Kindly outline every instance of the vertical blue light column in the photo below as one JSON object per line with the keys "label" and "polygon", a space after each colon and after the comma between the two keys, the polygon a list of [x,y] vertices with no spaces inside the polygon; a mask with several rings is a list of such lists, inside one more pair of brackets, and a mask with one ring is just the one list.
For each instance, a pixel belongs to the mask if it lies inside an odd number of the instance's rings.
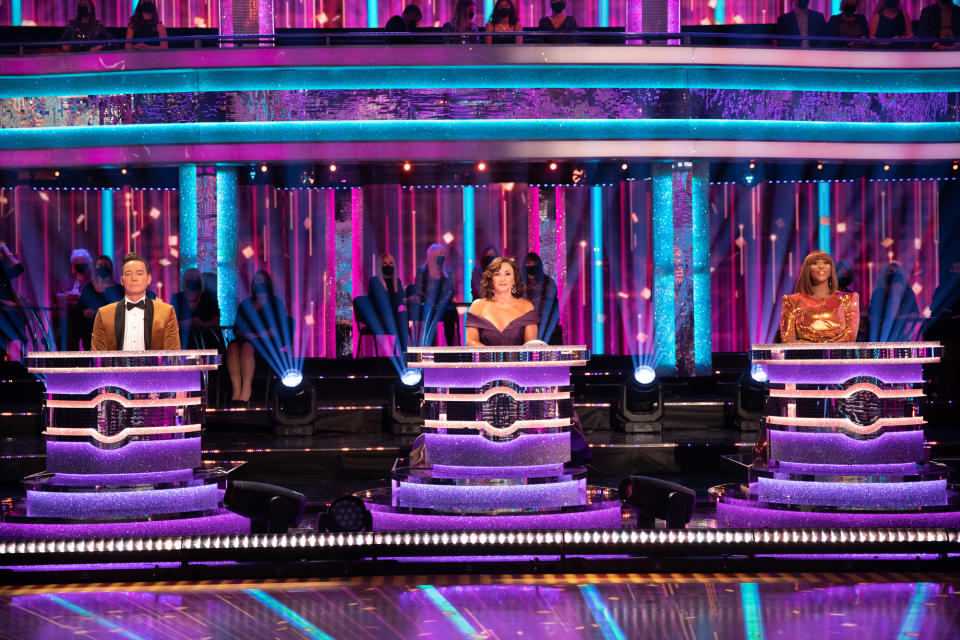
{"label": "vertical blue light column", "polygon": [[238,301],[237,296],[238,243],[236,217],[238,182],[237,167],[218,167],[216,171],[217,221],[216,235],[217,241],[217,298],[221,313],[221,325],[234,325],[235,313]]}
{"label": "vertical blue light column", "polygon": [[197,267],[197,236],[198,222],[196,164],[186,164],[179,167],[179,231],[180,235],[179,248],[179,269],[181,280],[184,272],[188,269]]}
{"label": "vertical blue light column", "polygon": [[832,212],[830,182],[818,182],[818,216],[819,220],[818,233],[818,249],[829,254],[831,253],[831,237],[830,235],[832,223],[831,218]]}
{"label": "vertical blue light column", "polygon": [[766,640],[762,614],[761,601],[758,585],[755,583],[740,583],[741,600],[746,640]]}
{"label": "vertical blue light column", "polygon": [[366,4],[367,12],[367,28],[379,28],[378,5],[378,0],[367,0]]}
{"label": "vertical blue light column", "polygon": [[690,200],[692,211],[692,248],[693,270],[694,360],[696,375],[710,375],[712,370],[712,331],[710,234],[709,217],[709,166],[705,163],[694,163],[690,183],[691,195]]}
{"label": "vertical blue light column", "polygon": [[655,163],[652,167],[653,195],[652,221],[653,225],[653,286],[654,332],[656,351],[656,360],[655,369],[659,375],[670,375],[675,373],[676,365],[675,304],[673,254],[673,175],[671,165],[666,163]]}
{"label": "vertical blue light column", "polygon": [[115,224],[114,215],[113,197],[114,189],[103,189],[101,193],[101,224],[102,234],[100,252],[103,255],[110,256],[112,260],[116,261],[116,256],[114,256],[114,228]]}
{"label": "vertical blue light column", "polygon": [[494,6],[495,0],[484,0],[483,7],[484,13],[479,22],[481,26],[485,24],[487,20],[492,14]]}
{"label": "vertical blue light column", "polygon": [[21,0],[11,0],[11,26],[21,26],[22,22],[22,9]]}
{"label": "vertical blue light column", "polygon": [[462,208],[463,214],[462,234],[463,242],[463,298],[465,302],[472,302],[472,275],[475,263],[475,212],[474,187],[468,186],[463,188],[463,204]]}
{"label": "vertical blue light column", "polygon": [[716,0],[714,10],[714,24],[720,25],[725,23],[725,0]]}
{"label": "vertical blue light column", "polygon": [[590,216],[592,258],[591,269],[591,327],[592,345],[591,349],[593,354],[604,354],[604,287],[602,263],[603,259],[602,244],[602,216],[603,210],[602,187],[598,186],[591,187]]}
{"label": "vertical blue light column", "polygon": [[609,0],[598,0],[598,27],[610,27],[609,8]]}

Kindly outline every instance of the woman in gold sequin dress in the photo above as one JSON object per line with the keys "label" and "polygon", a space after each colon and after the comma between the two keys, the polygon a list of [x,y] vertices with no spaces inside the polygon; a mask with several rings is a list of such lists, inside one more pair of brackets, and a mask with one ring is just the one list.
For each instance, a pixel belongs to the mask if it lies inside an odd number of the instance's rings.
{"label": "woman in gold sequin dress", "polygon": [[796,284],[795,293],[783,296],[780,330],[782,341],[786,343],[806,342],[815,343],[854,342],[857,335],[859,320],[859,299],[857,293],[839,292],[833,259],[824,251],[814,251],[805,258]]}

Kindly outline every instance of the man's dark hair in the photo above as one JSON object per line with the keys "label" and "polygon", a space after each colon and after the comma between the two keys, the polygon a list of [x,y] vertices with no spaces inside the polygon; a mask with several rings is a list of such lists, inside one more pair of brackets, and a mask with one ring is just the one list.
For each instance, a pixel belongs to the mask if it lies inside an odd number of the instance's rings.
{"label": "man's dark hair", "polygon": [[139,261],[143,263],[149,275],[150,269],[149,265],[145,259],[137,253],[132,252],[125,255],[122,260],[121,265],[121,274],[125,266],[128,262]]}
{"label": "man's dark hair", "polygon": [[418,22],[422,17],[422,13],[420,9],[417,5],[411,4],[405,7],[402,13],[403,16],[411,18],[415,17]]}

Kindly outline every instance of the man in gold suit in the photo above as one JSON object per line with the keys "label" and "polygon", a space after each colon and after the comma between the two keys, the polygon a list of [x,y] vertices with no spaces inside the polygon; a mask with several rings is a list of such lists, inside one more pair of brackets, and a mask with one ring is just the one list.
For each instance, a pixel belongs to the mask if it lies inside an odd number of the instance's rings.
{"label": "man in gold suit", "polygon": [[146,295],[146,290],[152,280],[145,259],[136,253],[129,253],[123,259],[121,265],[121,283],[125,291],[125,297],[121,301],[103,306],[99,309],[95,319],[91,343],[93,351],[112,351],[179,350],[181,346],[177,319],[173,306],[157,300],[151,300]]}

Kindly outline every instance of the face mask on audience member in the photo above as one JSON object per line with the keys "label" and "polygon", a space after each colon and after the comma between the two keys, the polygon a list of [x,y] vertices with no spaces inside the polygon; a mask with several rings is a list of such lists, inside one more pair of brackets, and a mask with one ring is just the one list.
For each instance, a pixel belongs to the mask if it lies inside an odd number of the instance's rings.
{"label": "face mask on audience member", "polygon": [[541,270],[540,266],[534,263],[526,263],[527,280],[536,280],[540,274]]}
{"label": "face mask on audience member", "polygon": [[802,10],[806,10],[809,4],[809,0],[797,0],[797,7]]}
{"label": "face mask on audience member", "polygon": [[445,262],[445,256],[441,255],[436,258],[436,264],[438,268],[442,268]]}
{"label": "face mask on audience member", "polygon": [[184,285],[185,289],[195,292],[202,290],[202,284],[200,280],[194,279],[188,279],[184,281]]}
{"label": "face mask on audience member", "polygon": [[496,20],[502,20],[507,18],[510,14],[509,8],[505,7],[497,7],[495,11],[494,16]]}
{"label": "face mask on audience member", "polygon": [[77,274],[86,274],[90,266],[88,263],[83,262],[74,264],[74,268]]}
{"label": "face mask on audience member", "polygon": [[95,272],[98,277],[102,279],[106,279],[110,277],[112,273],[112,269],[107,266],[100,266],[96,268]]}
{"label": "face mask on audience member", "polygon": [[554,2],[550,4],[554,14],[558,14],[562,12],[565,8],[565,2]]}
{"label": "face mask on audience member", "polygon": [[253,285],[252,289],[255,294],[268,294],[268,286],[264,283],[259,283],[254,285]]}
{"label": "face mask on audience member", "polygon": [[383,265],[381,269],[384,276],[390,278],[392,278],[395,272],[395,267],[392,265]]}
{"label": "face mask on audience member", "polygon": [[840,8],[845,15],[850,16],[854,15],[856,12],[856,5],[853,3],[846,3]]}
{"label": "face mask on audience member", "polygon": [[77,15],[78,19],[84,19],[90,17],[91,13],[89,6],[85,4],[80,4],[77,8]]}

